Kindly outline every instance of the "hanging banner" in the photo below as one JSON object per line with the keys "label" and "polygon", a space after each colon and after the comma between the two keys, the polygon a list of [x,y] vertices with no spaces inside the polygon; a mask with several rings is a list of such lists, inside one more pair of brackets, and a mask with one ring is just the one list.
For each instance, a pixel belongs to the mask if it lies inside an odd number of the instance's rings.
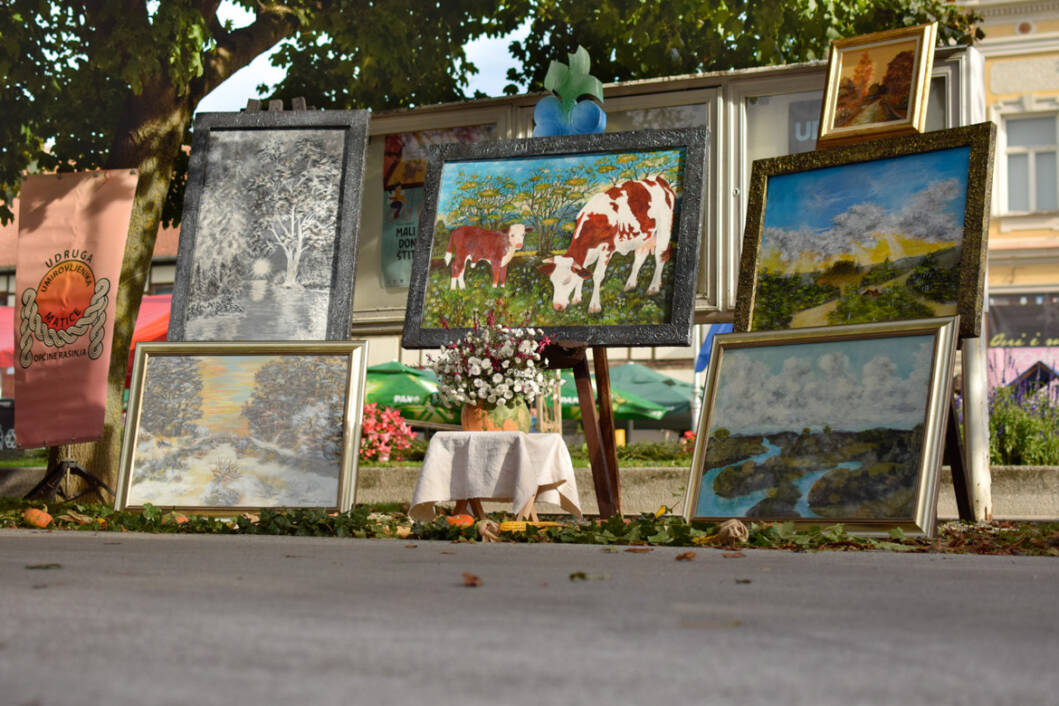
{"label": "hanging banner", "polygon": [[16,436],[21,449],[93,440],[102,437],[116,293],[138,175],[130,170],[109,170],[90,173],[29,176],[22,183],[16,275],[15,342],[15,376],[17,401]]}
{"label": "hanging banner", "polygon": [[382,229],[381,265],[384,287],[409,286],[427,164],[428,146],[449,143],[468,143],[494,139],[496,131],[494,124],[386,135],[383,162],[384,197]]}

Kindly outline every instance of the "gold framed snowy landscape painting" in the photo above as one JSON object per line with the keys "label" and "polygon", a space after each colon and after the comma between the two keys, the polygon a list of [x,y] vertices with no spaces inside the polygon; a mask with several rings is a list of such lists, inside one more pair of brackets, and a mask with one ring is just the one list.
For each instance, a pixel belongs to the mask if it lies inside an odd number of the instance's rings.
{"label": "gold framed snowy landscape painting", "polygon": [[244,512],[264,508],[317,507],[346,512],[353,504],[365,373],[365,343],[358,341],[263,343],[231,342],[142,343],[136,349],[116,502],[118,509],[154,506],[208,512]]}

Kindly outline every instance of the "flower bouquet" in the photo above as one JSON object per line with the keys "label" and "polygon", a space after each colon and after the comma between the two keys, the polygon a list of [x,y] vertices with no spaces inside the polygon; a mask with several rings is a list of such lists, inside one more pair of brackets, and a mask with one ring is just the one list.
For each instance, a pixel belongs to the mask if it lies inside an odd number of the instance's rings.
{"label": "flower bouquet", "polygon": [[[462,339],[442,348],[438,358],[429,358],[430,366],[438,376],[439,392],[447,399],[464,404],[463,426],[468,427],[468,407],[474,407],[487,412],[503,408],[524,410],[527,427],[529,418],[528,404],[542,391],[544,382],[542,351],[550,341],[540,329],[499,325],[491,311],[483,324],[475,314],[471,331]],[[501,428],[509,428],[501,423]]]}

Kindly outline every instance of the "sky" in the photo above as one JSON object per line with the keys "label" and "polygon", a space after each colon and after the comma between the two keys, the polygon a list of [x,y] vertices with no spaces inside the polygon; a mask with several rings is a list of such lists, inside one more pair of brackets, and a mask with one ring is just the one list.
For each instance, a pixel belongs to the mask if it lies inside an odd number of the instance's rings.
{"label": "sky", "polygon": [[[768,258],[776,255],[790,263],[799,263],[804,253],[817,253],[827,257],[846,255],[871,258],[873,262],[885,256],[901,257],[904,250],[896,241],[895,236],[941,246],[955,245],[961,241],[965,209],[970,148],[963,146],[891,158],[772,176],[767,183],[761,252]],[[891,244],[888,252],[877,251],[876,246],[880,240]],[[816,267],[816,259],[806,266]]]}
{"label": "sky", "polygon": [[[965,191],[969,160],[969,147],[950,149],[770,177],[765,216],[765,226],[792,229],[806,226],[818,230],[830,228],[836,216],[861,203],[874,203],[890,213],[897,213],[917,194],[933,183],[954,178],[958,180],[961,192]],[[962,219],[962,204],[949,203],[947,207]]]}
{"label": "sky", "polygon": [[723,352],[716,397],[711,414],[711,432],[722,426],[734,435],[791,431],[799,432],[806,427],[820,431],[826,424],[836,430],[853,431],[879,427],[910,429],[925,420],[926,398],[931,374],[934,342],[933,334],[731,349]]}
{"label": "sky", "polygon": [[[258,57],[246,67],[237,72],[203,99],[198,106],[196,112],[222,112],[237,111],[245,108],[248,99],[259,98],[256,87],[262,83],[274,85],[283,79],[286,72],[271,65],[268,57],[275,51],[275,47]],[[480,90],[490,96],[503,96],[503,88],[508,82],[505,76],[507,69],[516,65],[507,48],[510,41],[525,37],[529,30],[528,23],[506,36],[498,38],[485,38],[468,43],[465,47],[469,60],[479,68],[479,73],[471,77],[466,93],[472,96],[475,90]],[[222,21],[230,18],[236,27],[245,26],[252,21],[254,15],[224,0],[218,10],[218,15]]]}

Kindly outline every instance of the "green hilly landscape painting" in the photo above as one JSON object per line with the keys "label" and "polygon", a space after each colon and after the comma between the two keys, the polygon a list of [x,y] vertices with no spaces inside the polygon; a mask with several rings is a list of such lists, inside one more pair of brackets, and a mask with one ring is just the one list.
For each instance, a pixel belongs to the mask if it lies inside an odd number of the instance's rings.
{"label": "green hilly landscape painting", "polygon": [[963,146],[769,177],[766,193],[751,326],[751,330],[773,330],[938,317],[956,314],[963,248],[963,234],[971,147]]}

